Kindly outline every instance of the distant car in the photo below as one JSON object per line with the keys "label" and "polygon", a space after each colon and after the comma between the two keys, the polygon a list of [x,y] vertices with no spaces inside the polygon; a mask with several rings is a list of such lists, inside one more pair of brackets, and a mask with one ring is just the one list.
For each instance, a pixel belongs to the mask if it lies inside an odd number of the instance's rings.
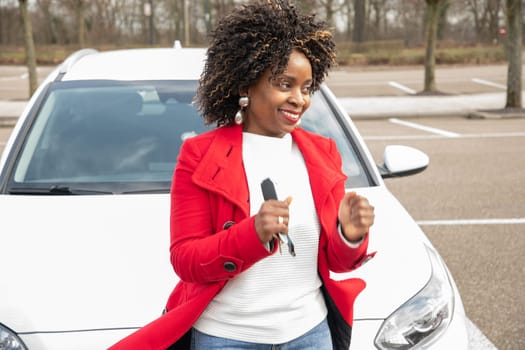
{"label": "distant car", "polygon": [[[192,102],[203,65],[205,49],[168,48],[109,51],[82,50],[72,55],[43,82],[31,99],[13,131],[0,160],[0,277],[0,348],[12,350],[67,349],[104,349],[159,316],[177,279],[169,261],[169,193],[172,174],[182,141],[207,129]],[[374,258],[358,269],[343,275],[333,274],[333,278],[361,277],[368,286],[356,301],[351,349],[468,349],[466,318],[460,296],[447,267],[423,232],[385,186],[383,178],[417,173],[428,166],[428,157],[416,149],[400,146],[387,146],[383,165],[377,167],[356,128],[327,86],[323,86],[312,98],[311,107],[303,118],[302,127],[334,138],[342,155],[348,188],[365,195],[376,208],[376,221],[371,233],[369,251],[378,251]]]}

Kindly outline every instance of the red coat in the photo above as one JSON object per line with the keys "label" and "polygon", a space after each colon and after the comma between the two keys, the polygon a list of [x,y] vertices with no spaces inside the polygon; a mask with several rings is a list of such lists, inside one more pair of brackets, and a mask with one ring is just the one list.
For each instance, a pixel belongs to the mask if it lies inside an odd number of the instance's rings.
{"label": "red coat", "polygon": [[[249,216],[249,194],[242,161],[242,128],[237,126],[219,128],[189,139],[183,144],[175,171],[172,187],[171,226],[171,262],[181,280],[170,295],[166,308],[168,312],[114,345],[111,349],[166,349],[173,344],[172,349],[189,349],[187,333],[209,303],[230,279],[271,254],[260,242],[255,230],[254,217]],[[349,248],[342,239],[337,229],[337,216],[339,203],[345,192],[341,158],[333,141],[298,128],[291,133],[303,155],[310,180],[315,205],[321,228],[318,259],[318,270],[323,283],[323,290],[329,311],[328,319],[334,342],[334,349],[348,350],[353,316],[353,301],[365,287],[365,282],[359,278],[337,281],[330,279],[328,271],[343,272],[356,268],[366,257],[368,238],[357,248]]]}

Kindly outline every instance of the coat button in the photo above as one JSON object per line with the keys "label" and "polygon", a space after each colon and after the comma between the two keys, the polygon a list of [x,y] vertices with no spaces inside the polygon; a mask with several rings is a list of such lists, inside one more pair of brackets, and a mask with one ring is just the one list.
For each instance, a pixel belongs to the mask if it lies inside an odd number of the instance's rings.
{"label": "coat button", "polygon": [[224,269],[229,272],[233,272],[236,271],[237,267],[236,264],[230,261],[228,261],[223,264]]}
{"label": "coat button", "polygon": [[229,228],[235,224],[233,221],[228,221],[223,224],[223,229],[225,230]]}

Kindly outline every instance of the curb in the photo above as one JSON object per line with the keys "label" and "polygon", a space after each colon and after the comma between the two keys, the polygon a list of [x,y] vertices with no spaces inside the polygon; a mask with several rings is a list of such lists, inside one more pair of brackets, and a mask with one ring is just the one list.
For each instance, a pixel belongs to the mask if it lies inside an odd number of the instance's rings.
{"label": "curb", "polygon": [[0,101],[0,127],[13,127],[16,123],[19,117],[23,112],[28,102],[29,101]]}
{"label": "curb", "polygon": [[513,110],[507,111],[503,110],[483,111],[475,111],[468,113],[467,118],[470,119],[512,119],[525,118],[525,108],[520,111],[511,111]]}
{"label": "curb", "polygon": [[14,127],[17,121],[18,121],[18,117],[0,117],[0,128],[9,128]]}
{"label": "curb", "polygon": [[[353,120],[396,118],[408,118],[439,117],[443,116],[452,117],[480,118],[487,119],[520,118],[525,117],[525,109],[505,110],[506,98],[505,93],[482,93],[484,94],[466,95],[413,96],[359,97],[338,97],[340,104]],[[525,101],[525,92],[523,95]]]}
{"label": "curb", "polygon": [[14,127],[23,111],[24,108],[21,108],[19,112],[11,110],[12,109],[6,110],[1,108],[2,107],[3,107],[1,102],[0,101],[0,127],[4,128],[7,127]]}

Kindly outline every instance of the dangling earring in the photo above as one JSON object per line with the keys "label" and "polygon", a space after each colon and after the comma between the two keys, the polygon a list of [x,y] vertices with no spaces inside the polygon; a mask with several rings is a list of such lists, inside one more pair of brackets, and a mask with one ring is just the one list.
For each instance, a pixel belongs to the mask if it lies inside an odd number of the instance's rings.
{"label": "dangling earring", "polygon": [[246,96],[241,96],[238,103],[240,107],[240,108],[237,112],[234,119],[235,124],[240,125],[243,123],[243,113],[244,109],[248,106],[249,102],[249,98]]}
{"label": "dangling earring", "polygon": [[234,118],[234,120],[235,124],[240,125],[243,123],[243,117],[240,109],[239,112],[238,110]]}

